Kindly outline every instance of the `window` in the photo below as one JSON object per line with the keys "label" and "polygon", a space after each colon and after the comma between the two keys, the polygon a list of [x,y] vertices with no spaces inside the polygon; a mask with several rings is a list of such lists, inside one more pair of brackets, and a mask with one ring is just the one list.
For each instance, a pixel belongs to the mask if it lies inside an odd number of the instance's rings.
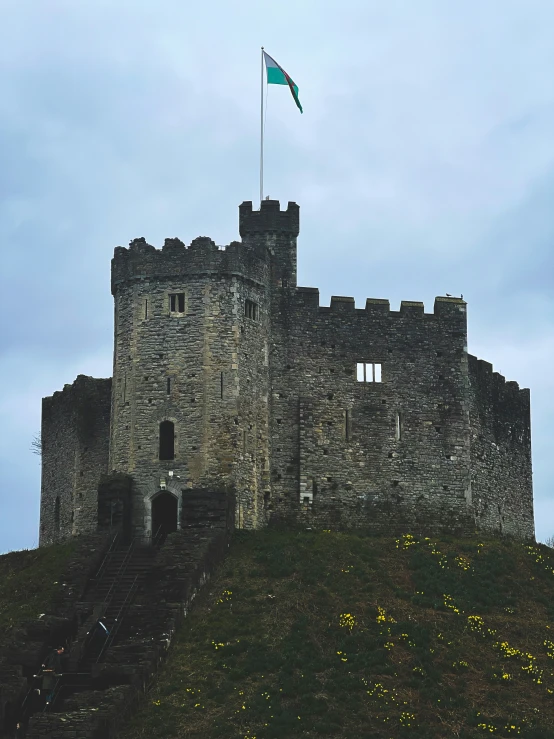
{"label": "window", "polygon": [[351,420],[351,413],[349,409],[346,409],[345,412],[344,424],[344,428],[345,438],[347,441],[350,440],[351,428],[350,430]]}
{"label": "window", "polygon": [[371,363],[357,363],[357,378],[358,382],[381,382],[381,364]]}
{"label": "window", "polygon": [[396,439],[398,442],[401,438],[402,426],[400,413],[396,412],[396,426],[395,433]]}
{"label": "window", "polygon": [[60,498],[58,495],[55,500],[54,515],[54,525],[55,533],[59,533],[60,529]]}
{"label": "window", "polygon": [[164,421],[160,423],[159,430],[159,460],[172,460],[175,458],[174,451],[174,442],[175,436],[174,427],[174,423],[170,421]]}
{"label": "window", "polygon": [[170,309],[170,313],[185,313],[185,293],[175,293],[169,295]]}
{"label": "window", "polygon": [[254,301],[246,299],[245,302],[245,316],[253,320],[259,320],[259,307]]}

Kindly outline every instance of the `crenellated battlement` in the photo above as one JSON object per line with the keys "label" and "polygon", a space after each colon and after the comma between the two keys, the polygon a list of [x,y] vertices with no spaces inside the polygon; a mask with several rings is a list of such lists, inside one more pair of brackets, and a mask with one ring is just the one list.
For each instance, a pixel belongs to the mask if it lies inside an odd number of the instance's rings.
{"label": "crenellated battlement", "polygon": [[145,241],[144,236],[131,241],[128,248],[119,246],[114,249],[114,256],[112,260],[112,295],[116,293],[118,285],[135,280],[174,278],[197,274],[225,274],[239,275],[255,281],[264,281],[270,258],[269,250],[262,245],[252,245],[234,241],[224,247],[218,247],[211,238],[202,236],[194,239],[188,247],[178,238],[166,238],[163,247],[159,249]]}
{"label": "crenellated battlement", "polygon": [[494,371],[492,364],[486,361],[477,358],[476,356],[468,354],[468,364],[470,375],[474,376],[482,387],[498,394],[504,394],[516,396],[522,393],[528,394],[529,390],[525,388],[520,388],[516,381],[507,381],[504,376],[499,373]]}
{"label": "crenellated battlement", "polygon": [[459,298],[449,297],[435,297],[434,309],[433,313],[425,313],[423,302],[415,301],[401,301],[400,311],[391,311],[389,300],[372,298],[366,298],[365,308],[356,308],[354,297],[340,296],[331,296],[330,306],[320,305],[318,288],[299,286],[295,292],[295,299],[298,304],[311,308],[317,309],[321,312],[326,314],[338,312],[342,313],[380,315],[388,314],[392,317],[406,317],[435,319],[437,317],[465,316],[466,302]]}
{"label": "crenellated battlement", "polygon": [[260,209],[256,211],[252,209],[252,201],[245,201],[239,207],[239,232],[242,238],[252,235],[265,233],[272,234],[284,234],[290,236],[297,237],[299,233],[299,207],[295,202],[289,201],[286,211],[280,211],[280,204],[278,200],[263,200]]}

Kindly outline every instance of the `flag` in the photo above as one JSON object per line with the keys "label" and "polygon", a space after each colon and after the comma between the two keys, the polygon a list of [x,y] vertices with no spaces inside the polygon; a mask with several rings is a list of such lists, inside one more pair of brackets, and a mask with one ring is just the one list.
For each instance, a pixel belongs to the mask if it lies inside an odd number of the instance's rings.
{"label": "flag", "polygon": [[298,88],[290,77],[275,61],[275,60],[264,51],[263,53],[267,72],[267,84],[279,84],[288,85],[295,102],[301,113],[303,112],[298,96]]}

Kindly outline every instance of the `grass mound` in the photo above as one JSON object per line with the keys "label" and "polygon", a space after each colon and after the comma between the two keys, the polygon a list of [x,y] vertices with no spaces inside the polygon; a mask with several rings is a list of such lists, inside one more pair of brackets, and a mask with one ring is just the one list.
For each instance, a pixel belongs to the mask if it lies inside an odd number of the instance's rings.
{"label": "grass mound", "polygon": [[465,739],[487,736],[550,739],[554,738],[554,605],[554,551],[542,545],[530,546],[504,539],[417,539],[407,534],[399,538],[372,538],[328,532],[265,532],[236,532],[227,560],[204,592],[173,643],[171,653],[145,703],[121,738],[286,739],[293,737],[336,737],[370,739],[459,737]]}
{"label": "grass mound", "polygon": [[35,619],[42,613],[47,612],[54,595],[60,588],[59,582],[64,568],[74,548],[74,541],[36,549],[11,552],[0,556],[0,648],[9,640],[9,632],[12,627],[17,626],[28,620]]}

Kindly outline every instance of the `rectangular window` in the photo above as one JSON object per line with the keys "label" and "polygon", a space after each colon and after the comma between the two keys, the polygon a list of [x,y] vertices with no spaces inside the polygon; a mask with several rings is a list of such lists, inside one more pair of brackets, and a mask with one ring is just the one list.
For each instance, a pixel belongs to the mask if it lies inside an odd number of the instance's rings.
{"label": "rectangular window", "polygon": [[358,382],[382,382],[381,364],[379,363],[357,363],[357,378]]}
{"label": "rectangular window", "polygon": [[144,301],[144,318],[147,319],[148,317],[148,301],[146,298]]}
{"label": "rectangular window", "polygon": [[395,433],[396,439],[398,442],[401,438],[401,417],[400,413],[396,413],[396,426]]}
{"label": "rectangular window", "polygon": [[246,299],[245,302],[245,316],[253,320],[259,320],[259,307],[254,301]]}
{"label": "rectangular window", "polygon": [[175,428],[173,422],[166,420],[159,424],[159,460],[173,460],[175,457]]}
{"label": "rectangular window", "polygon": [[169,295],[170,309],[170,313],[185,313],[185,293],[175,293]]}

